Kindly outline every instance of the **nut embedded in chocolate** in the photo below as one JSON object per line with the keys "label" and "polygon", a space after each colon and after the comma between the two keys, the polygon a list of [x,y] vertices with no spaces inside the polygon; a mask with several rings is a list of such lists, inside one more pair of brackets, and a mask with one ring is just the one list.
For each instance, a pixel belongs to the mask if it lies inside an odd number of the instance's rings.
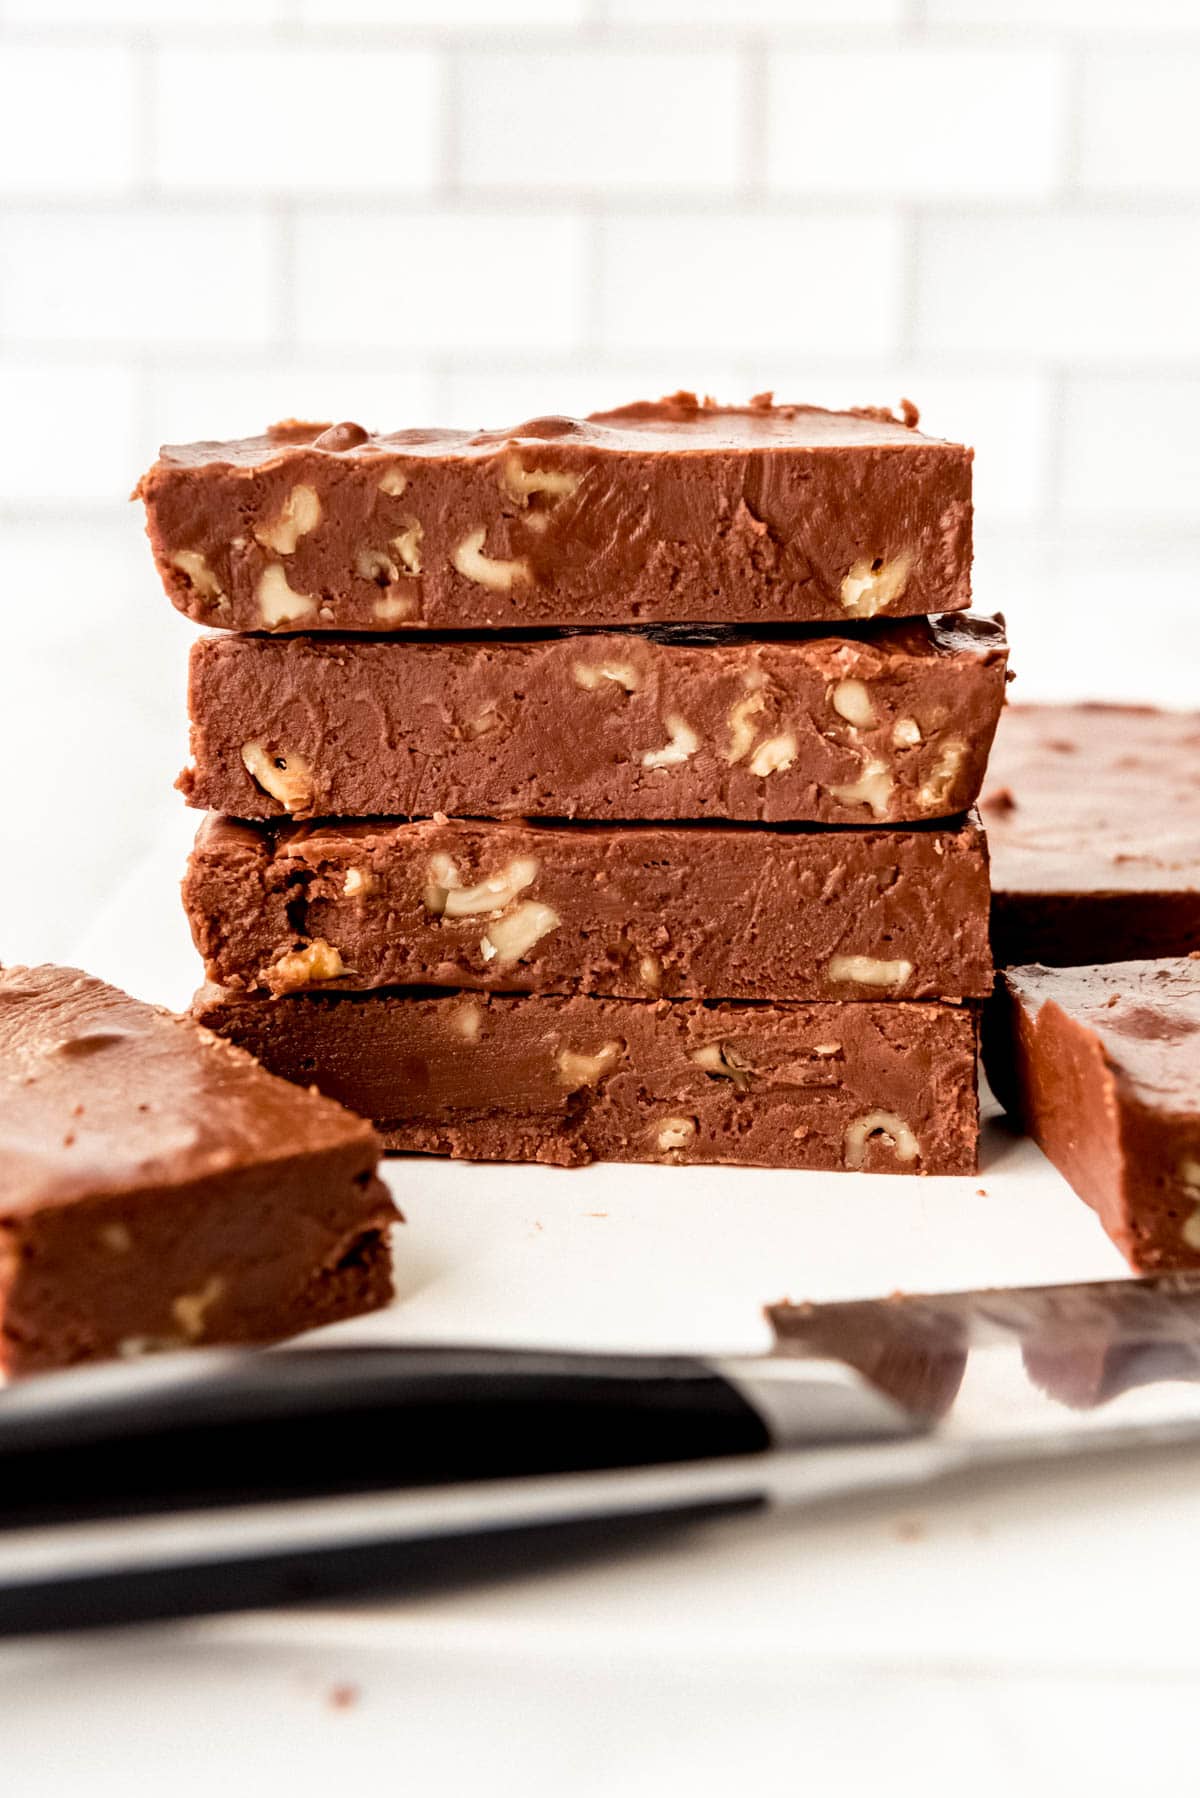
{"label": "nut embedded in chocolate", "polygon": [[[889,824],[962,813],[976,798],[1004,691],[1007,650],[998,624],[969,617],[860,627],[837,635],[713,631],[382,640],[208,636],[192,647],[190,696],[194,766],[180,781],[190,803],[238,817],[428,815],[503,816]],[[848,681],[869,690],[874,723],[846,721],[831,708],[828,695]],[[276,751],[308,772],[287,796],[261,760]],[[900,719],[915,721],[918,741],[897,749],[892,734]]]}
{"label": "nut embedded in chocolate", "polygon": [[[257,439],[167,448],[139,485],[157,564],[172,602],[204,623],[241,630],[293,629],[296,612],[262,607],[259,594],[272,534],[293,492],[315,494],[321,517],[287,552],[292,590],[321,598],[304,617],[305,630],[378,632],[407,628],[464,630],[710,621],[766,626],[960,610],[968,605],[971,546],[971,452],[917,433],[911,416],[759,404],[728,408],[681,394],[580,420],[533,421],[504,432],[409,431],[373,436],[358,425],[288,425]],[[419,530],[419,556],[405,562],[417,588],[408,607],[380,606],[361,559]],[[197,556],[210,571],[211,594],[189,577],[180,556]]]}

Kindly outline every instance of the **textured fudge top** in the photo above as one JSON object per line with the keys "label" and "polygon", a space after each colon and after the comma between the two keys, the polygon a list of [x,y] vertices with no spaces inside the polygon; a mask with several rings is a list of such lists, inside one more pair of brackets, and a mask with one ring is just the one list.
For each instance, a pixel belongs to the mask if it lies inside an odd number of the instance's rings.
{"label": "textured fudge top", "polygon": [[785,449],[840,450],[859,447],[937,446],[943,441],[922,435],[912,424],[880,408],[834,411],[803,405],[772,405],[767,397],[746,407],[725,407],[683,393],[658,401],[639,402],[582,419],[554,416],[533,419],[511,429],[488,431],[423,428],[383,434],[366,432],[356,425],[284,421],[258,437],[162,447],[160,465],[191,468],[218,463],[243,468],[285,461],[296,449],[313,450],[331,457],[367,460],[383,451],[421,458],[486,459],[512,443],[565,443],[602,454],[685,455],[698,452]]}
{"label": "textured fudge top", "polygon": [[981,804],[991,846],[993,887],[996,892],[1060,894],[1200,889],[1200,713],[1175,713],[1144,708],[1081,704],[1008,706],[1000,720]]}
{"label": "textured fudge top", "polygon": [[1142,1103],[1167,1112],[1194,1114],[1200,1109],[1200,959],[1190,957],[1073,968],[1025,967],[1006,971],[1003,978],[1013,996],[1034,1018],[1048,1002],[1097,1037],[1110,1068]]}
{"label": "textured fudge top", "polygon": [[260,437],[166,448],[138,486],[159,571],[173,603],[203,623],[225,629],[383,632],[605,623],[710,621],[760,623],[928,614],[968,605],[971,543],[971,451],[918,433],[915,410],[834,412],[772,403],[768,394],[739,409],[681,394],[582,419],[544,416],[501,431],[425,429],[374,435],[358,424],[282,423]]}
{"label": "textured fudge top", "polygon": [[10,1215],[106,1193],[182,1183],[263,1163],[374,1141],[370,1126],[337,1104],[269,1075],[246,1053],[197,1026],[195,1022],[142,1003],[76,969],[43,966],[0,970],[0,1213]]}

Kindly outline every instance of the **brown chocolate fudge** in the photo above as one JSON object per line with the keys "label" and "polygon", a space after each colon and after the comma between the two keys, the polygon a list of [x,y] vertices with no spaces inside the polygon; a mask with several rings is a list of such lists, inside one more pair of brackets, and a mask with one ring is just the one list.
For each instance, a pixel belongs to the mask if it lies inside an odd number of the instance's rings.
{"label": "brown chocolate fudge", "polygon": [[242,991],[284,993],[315,985],[343,989],[422,985],[483,990],[737,999],[983,998],[991,991],[986,840],[975,815],[950,825],[889,830],[687,825],[549,825],[455,821],[250,825],[210,814],[200,828],[182,890],[193,934],[211,982]]}
{"label": "brown chocolate fudge", "polygon": [[190,684],[192,766],[178,783],[192,805],[244,818],[383,815],[540,816],[622,820],[718,819],[836,823],[902,822],[962,813],[976,798],[1005,689],[1007,649],[997,622],[970,617],[861,627],[838,635],[791,633],[763,639],[736,631],[564,634],[518,639],[387,640],[208,636],[193,644]]}
{"label": "brown chocolate fudge", "polygon": [[274,1072],[320,1088],[373,1118],[388,1148],[473,1159],[578,1165],[596,1160],[709,1163],[785,1168],[945,1174],[973,1172],[977,1156],[976,1008],[922,1002],[740,1004],[521,995],[296,994],[273,1002],[206,990],[195,1002],[200,1021],[252,1050]]}
{"label": "brown chocolate fudge", "polygon": [[1200,947],[1200,714],[1083,703],[1079,705],[1019,705],[1006,708],[997,733],[982,804],[992,853],[994,952],[1000,965],[1082,965],[1185,954]]}
{"label": "brown chocolate fudge", "polygon": [[381,1146],[368,1124],[329,1100],[283,1083],[227,1042],[75,970],[46,966],[0,970],[0,1368],[15,1373],[152,1348],[270,1340],[383,1305],[392,1294],[388,1231],[398,1214],[376,1171]]}
{"label": "brown chocolate fudge", "polygon": [[915,410],[838,412],[770,404],[770,395],[731,409],[682,393],[581,420],[546,416],[502,432],[411,430],[379,437],[354,424],[283,424],[252,440],[166,448],[138,486],[158,567],[173,603],[200,622],[231,630],[378,631],[711,620],[763,624],[925,614],[968,606],[971,551],[971,451],[918,433]]}
{"label": "brown chocolate fudge", "polygon": [[986,1065],[993,1089],[1082,1198],[1096,1210],[1105,1229],[1133,1266],[1143,1271],[1200,1266],[1200,960],[1191,957],[1071,968],[1021,967],[1003,974],[985,1032]]}

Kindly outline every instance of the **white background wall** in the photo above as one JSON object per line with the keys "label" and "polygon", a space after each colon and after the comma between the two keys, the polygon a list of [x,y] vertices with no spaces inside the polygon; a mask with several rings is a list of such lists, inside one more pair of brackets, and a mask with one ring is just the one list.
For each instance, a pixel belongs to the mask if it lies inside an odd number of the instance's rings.
{"label": "white background wall", "polygon": [[[539,411],[584,409],[688,384],[734,399],[762,388],[833,404],[917,399],[930,429],[977,445],[978,604],[1008,613],[1023,694],[1088,692],[1190,703],[1200,676],[1200,0],[319,0],[0,0],[0,562],[7,645],[0,669],[0,765],[11,840],[58,873],[85,864],[84,897],[106,889],[172,802],[168,785],[182,757],[182,662],[191,631],[159,594],[126,492],[160,441],[252,431],[277,416],[351,416],[380,429],[420,422],[502,425]],[[0,906],[0,955],[58,947],[45,892],[11,889]]]}

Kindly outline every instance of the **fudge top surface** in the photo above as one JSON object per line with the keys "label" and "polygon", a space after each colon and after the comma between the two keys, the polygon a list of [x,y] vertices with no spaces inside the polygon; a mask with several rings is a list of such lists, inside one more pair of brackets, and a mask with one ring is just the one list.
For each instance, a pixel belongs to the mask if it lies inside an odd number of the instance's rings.
{"label": "fudge top surface", "polygon": [[1007,706],[1000,720],[981,803],[991,849],[993,889],[998,892],[1092,895],[1107,892],[1200,890],[1200,714],[1101,704]]}
{"label": "fudge top surface", "polygon": [[1200,959],[1188,957],[1079,967],[1049,968],[1036,965],[1007,970],[1002,977],[1019,1004],[1036,1017],[1046,1003],[1053,1003],[1074,1022],[1096,1035],[1107,1061],[1127,1089],[1143,1103],[1161,1111],[1195,1116],[1200,1110]]}
{"label": "fudge top surface", "polygon": [[246,1052],[200,1028],[190,1019],[144,1004],[76,969],[42,966],[0,969],[0,1216],[163,1184],[167,1186],[374,1139],[370,1126],[340,1105],[270,1075]]}
{"label": "fudge top surface", "polygon": [[352,423],[282,421],[263,435],[229,441],[163,446],[158,467],[173,470],[221,466],[261,468],[287,459],[299,451],[328,457],[334,465],[386,456],[473,461],[492,457],[510,445],[528,447],[542,444],[573,453],[657,455],[783,450],[846,451],[860,448],[895,449],[918,446],[967,455],[966,449],[924,435],[916,429],[916,410],[908,407],[901,418],[880,407],[835,411],[804,405],[773,404],[766,395],[744,407],[725,407],[684,392],[661,400],[640,402],[580,419],[558,416],[536,417],[508,430],[476,431],[431,428],[376,434]]}

